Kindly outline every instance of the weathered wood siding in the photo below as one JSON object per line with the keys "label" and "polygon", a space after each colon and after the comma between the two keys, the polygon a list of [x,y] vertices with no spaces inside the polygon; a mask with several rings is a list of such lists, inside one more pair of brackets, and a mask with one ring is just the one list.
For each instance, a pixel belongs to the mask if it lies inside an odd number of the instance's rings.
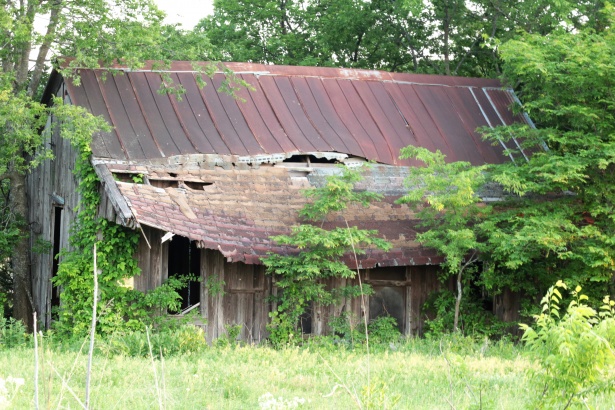
{"label": "weathered wood siding", "polygon": [[[395,317],[401,332],[406,335],[418,336],[423,334],[426,315],[422,310],[424,304],[431,293],[440,289],[441,285],[437,275],[438,266],[414,266],[410,267],[382,268],[369,269],[361,272],[361,278],[364,284],[368,284],[374,289],[374,294],[365,299],[364,307],[361,298],[343,298],[339,304],[324,306],[315,302],[309,313],[311,335],[325,335],[331,333],[329,321],[342,315],[348,315],[349,320],[353,320],[353,325],[362,323],[364,316],[371,320],[379,316],[388,315]],[[358,277],[351,279],[333,279],[326,282],[328,288],[350,285],[359,285]]]}
{"label": "weathered wood siding", "polygon": [[[241,325],[240,339],[249,342],[258,342],[267,337],[266,326],[270,309],[268,299],[271,289],[271,279],[265,274],[263,265],[249,265],[241,263],[229,263],[219,251],[205,249],[201,249],[201,313],[207,321],[207,339],[210,341],[226,335],[226,325]],[[212,292],[217,287],[220,291]]]}
{"label": "weathered wood siding", "polygon": [[424,326],[427,315],[423,308],[424,304],[432,293],[441,290],[443,286],[438,279],[439,266],[430,265],[428,266],[422,266],[408,267],[409,273],[409,279],[411,283],[410,301],[409,330],[407,334],[415,336],[422,336],[424,332]]}
{"label": "weathered wood siding", "polygon": [[168,276],[168,241],[161,243],[161,239],[164,234],[163,231],[145,226],[142,226],[142,236],[139,241],[135,257],[141,270],[141,274],[133,278],[134,282],[134,289],[144,292],[154,289],[167,280]]}
{"label": "weathered wood siding", "polygon": [[[78,181],[73,173],[78,153],[71,145],[69,141],[60,137],[59,130],[55,130],[45,144],[53,152],[53,159],[44,161],[27,176],[30,207],[31,247],[41,241],[53,244],[54,240],[54,230],[58,228],[60,241],[58,248],[69,248],[68,238],[70,228],[75,219],[80,198],[77,192]],[[51,282],[54,256],[52,250],[44,253],[31,252],[31,265],[33,281],[33,293],[34,307],[41,322],[40,327],[48,328],[51,320],[51,301],[52,287]],[[55,207],[62,208],[61,226],[55,227]],[[46,126],[49,130],[57,119],[50,116]],[[64,199],[64,205],[54,201],[54,197]],[[64,95],[64,90],[62,85],[57,94]]]}
{"label": "weathered wood siding", "polygon": [[521,319],[520,315],[522,295],[520,292],[514,292],[508,288],[504,288],[501,293],[493,297],[493,313],[498,319],[512,324],[508,329],[513,335],[521,335],[522,332],[516,323]]}

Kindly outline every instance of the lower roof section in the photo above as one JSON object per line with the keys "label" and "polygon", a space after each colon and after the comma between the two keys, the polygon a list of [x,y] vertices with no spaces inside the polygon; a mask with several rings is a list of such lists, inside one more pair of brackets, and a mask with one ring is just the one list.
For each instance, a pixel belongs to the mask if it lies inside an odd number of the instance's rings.
{"label": "lower roof section", "polygon": [[[131,162],[94,159],[96,169],[104,184],[104,193],[115,209],[120,223],[133,228],[145,225],[196,241],[199,247],[218,250],[230,261],[257,265],[268,252],[291,255],[296,249],[279,245],[271,240],[272,236],[290,233],[290,227],[299,223],[298,212],[307,201],[301,190],[324,184],[326,176],[340,170],[331,164],[314,164],[281,162],[248,164],[238,161],[238,157],[214,155],[199,155],[171,158],[164,160]],[[404,193],[403,181],[408,171],[405,167],[374,165],[365,172],[364,179],[357,188],[379,192],[385,195],[385,199],[366,208],[359,205],[349,207],[344,216],[350,224],[365,229],[375,229],[394,246],[387,252],[367,248],[366,254],[359,257],[359,268],[370,268],[378,266],[403,266],[433,264],[443,261],[432,250],[424,249],[415,242],[417,219],[407,206],[395,204],[395,200]],[[333,214],[325,223],[325,227],[345,226],[342,217]],[[352,267],[357,267],[353,257],[348,257],[346,262]]]}

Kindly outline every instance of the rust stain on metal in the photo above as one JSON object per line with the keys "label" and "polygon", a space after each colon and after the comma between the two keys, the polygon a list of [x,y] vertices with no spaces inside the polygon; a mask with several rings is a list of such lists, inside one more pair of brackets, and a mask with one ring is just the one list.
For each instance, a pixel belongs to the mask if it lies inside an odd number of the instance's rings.
{"label": "rust stain on metal", "polygon": [[102,70],[81,69],[82,84],[79,88],[68,82],[68,90],[71,98],[80,105],[87,106],[93,113],[104,116],[114,127],[114,131],[95,137],[92,152],[96,158],[131,159],[152,159],[184,154],[208,154],[261,155],[315,151],[334,151],[392,165],[414,165],[409,160],[398,160],[399,148],[409,145],[418,145],[440,150],[451,160],[464,160],[476,164],[506,161],[501,147],[493,147],[480,139],[475,130],[479,126],[507,124],[524,120],[511,114],[509,106],[513,101],[511,91],[500,88],[498,80],[448,77],[333,68],[272,66],[244,63],[226,63],[227,68],[239,73],[241,78],[253,85],[254,90],[242,89],[238,93],[246,103],[216,90],[225,77],[221,72],[205,80],[209,85],[199,90],[196,77],[200,75],[188,62],[173,62],[169,70],[172,78],[187,90],[179,102],[175,96],[157,93],[161,83],[160,73],[146,70],[129,70],[123,75],[108,75],[102,80]]}

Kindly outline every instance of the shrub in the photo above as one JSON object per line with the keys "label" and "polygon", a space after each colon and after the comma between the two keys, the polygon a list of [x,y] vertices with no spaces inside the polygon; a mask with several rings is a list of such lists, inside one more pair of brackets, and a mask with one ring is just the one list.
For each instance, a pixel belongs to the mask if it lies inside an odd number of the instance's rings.
{"label": "shrub", "polygon": [[615,392],[615,302],[606,296],[598,312],[586,304],[588,297],[580,293],[582,288],[578,286],[571,292],[572,298],[564,315],[560,317],[562,295],[559,289],[568,289],[565,283],[558,281],[556,285],[550,288],[542,300],[542,313],[534,316],[536,324],[535,329],[527,325],[520,325],[524,331],[523,340],[540,366],[539,370],[532,370],[530,376],[536,381],[535,386],[540,392],[536,398],[540,403],[550,407],[567,408],[572,404],[583,403],[586,398],[592,395]]}
{"label": "shrub", "polygon": [[[477,337],[481,338],[485,336],[494,339],[498,339],[506,335],[512,324],[501,321],[489,311],[485,310],[481,301],[473,295],[469,295],[461,301],[461,313],[459,319],[459,329],[463,335]],[[431,337],[439,338],[450,332],[453,328],[454,318],[455,295],[450,291],[446,290],[440,292],[434,293],[423,306],[422,310],[429,313],[432,318],[425,321],[426,333]]]}
{"label": "shrub", "polygon": [[[341,341],[352,346],[356,344],[362,344],[366,341],[365,332],[365,328],[363,322],[351,314],[344,314],[331,320],[329,324],[336,337]],[[371,320],[368,324],[367,328],[370,342],[371,345],[385,344],[388,346],[390,343],[397,342],[401,339],[401,334],[398,329],[396,319],[390,316],[383,316]]]}

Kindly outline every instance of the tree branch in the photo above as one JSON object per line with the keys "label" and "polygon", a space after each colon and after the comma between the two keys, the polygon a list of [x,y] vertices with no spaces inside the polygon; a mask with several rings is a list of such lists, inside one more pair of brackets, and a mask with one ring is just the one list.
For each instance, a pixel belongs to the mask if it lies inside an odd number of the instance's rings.
{"label": "tree branch", "polygon": [[62,0],[58,0],[53,3],[50,15],[50,19],[48,24],[47,29],[43,42],[40,47],[35,65],[33,69],[31,80],[27,91],[29,96],[33,96],[38,88],[44,69],[45,62],[52,43],[54,39],[55,32],[59,22],[60,11],[62,6]]}
{"label": "tree branch", "polygon": [[35,10],[33,2],[28,4],[25,14],[20,17],[24,20],[17,24],[28,24],[27,30],[29,31],[27,39],[22,41],[19,47],[20,55],[18,64],[16,68],[15,87],[18,90],[23,90],[28,80],[29,59],[32,46],[31,40],[34,28],[34,20]]}

